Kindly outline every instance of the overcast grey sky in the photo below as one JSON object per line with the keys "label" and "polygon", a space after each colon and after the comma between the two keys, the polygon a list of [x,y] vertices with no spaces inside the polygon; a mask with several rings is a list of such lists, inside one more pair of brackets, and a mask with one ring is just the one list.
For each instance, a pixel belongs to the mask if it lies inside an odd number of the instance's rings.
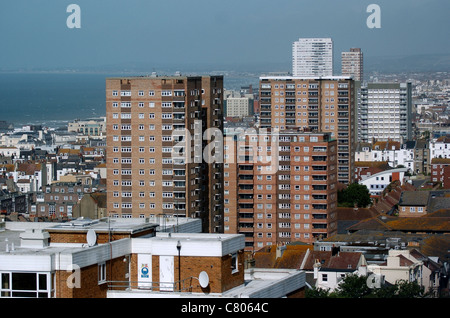
{"label": "overcast grey sky", "polygon": [[[335,56],[352,47],[361,47],[366,56],[433,54],[450,53],[450,0],[444,0],[269,0],[25,0],[2,0],[0,4],[0,68],[25,68],[80,67],[126,63],[185,64],[199,63],[222,64],[268,63],[278,61],[290,63],[292,42],[301,37],[329,37],[333,38]],[[81,29],[69,29],[66,24],[67,14],[66,9],[73,2],[81,7]],[[369,29],[366,24],[367,14],[366,9],[373,2],[381,7],[381,29]]]}

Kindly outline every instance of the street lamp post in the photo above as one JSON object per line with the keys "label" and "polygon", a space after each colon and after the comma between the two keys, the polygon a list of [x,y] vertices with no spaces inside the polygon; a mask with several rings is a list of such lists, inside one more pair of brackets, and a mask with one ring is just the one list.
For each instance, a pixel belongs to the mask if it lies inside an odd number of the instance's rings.
{"label": "street lamp post", "polygon": [[181,293],[181,266],[180,255],[181,247],[181,243],[178,239],[177,246],[176,245],[178,252],[178,268],[179,284],[179,290]]}

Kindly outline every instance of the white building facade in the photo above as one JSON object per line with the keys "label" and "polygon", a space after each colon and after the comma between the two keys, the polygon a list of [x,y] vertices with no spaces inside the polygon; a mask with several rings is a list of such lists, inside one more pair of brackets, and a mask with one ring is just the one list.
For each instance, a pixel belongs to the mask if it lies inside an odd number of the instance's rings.
{"label": "white building facade", "polygon": [[379,196],[387,186],[392,182],[398,180],[404,185],[404,178],[405,174],[408,170],[408,168],[398,168],[384,171],[370,176],[360,181],[359,180],[359,184],[363,184],[368,188],[370,195]]}
{"label": "white building facade", "polygon": [[450,158],[450,138],[445,137],[441,137],[441,138],[434,139],[430,141],[429,145],[430,149],[430,159],[437,158]]}
{"label": "white building facade", "polygon": [[412,120],[411,83],[369,83],[362,86],[358,93],[358,141],[363,142],[384,141],[391,140],[401,142],[412,139]]}
{"label": "white building facade", "polygon": [[331,38],[300,38],[299,40],[294,42],[292,48],[292,72],[293,76],[333,76],[333,42]]}

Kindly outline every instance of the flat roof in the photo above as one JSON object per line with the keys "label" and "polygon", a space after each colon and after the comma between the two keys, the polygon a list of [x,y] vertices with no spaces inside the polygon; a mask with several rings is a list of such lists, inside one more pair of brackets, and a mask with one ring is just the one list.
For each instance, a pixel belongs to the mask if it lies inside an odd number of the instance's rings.
{"label": "flat roof", "polygon": [[158,224],[139,221],[136,221],[132,219],[128,219],[128,221],[119,221],[123,219],[106,218],[98,220],[99,219],[94,220],[87,218],[79,218],[69,222],[59,224],[46,230],[50,232],[73,231],[86,231],[90,229],[100,232],[123,232],[134,233],[142,231],[151,228],[156,228]]}
{"label": "flat roof", "polygon": [[132,79],[191,79],[206,78],[210,77],[212,78],[216,77],[218,78],[222,78],[225,76],[223,75],[161,75],[155,74],[157,75],[138,75],[130,76],[116,77],[118,76],[112,77],[107,77],[106,80],[113,80]]}
{"label": "flat roof", "polygon": [[305,287],[306,283],[306,272],[293,269],[270,269],[253,268],[245,270],[244,276],[245,283],[222,293],[205,293],[173,292],[166,292],[150,291],[141,289],[131,290],[109,290],[107,296],[109,298],[201,298],[279,298],[284,297],[290,293]]}
{"label": "flat roof", "polygon": [[295,79],[302,80],[349,80],[353,78],[350,76],[299,76],[283,75],[281,76],[260,76],[261,80],[265,79],[282,80],[297,80]]}

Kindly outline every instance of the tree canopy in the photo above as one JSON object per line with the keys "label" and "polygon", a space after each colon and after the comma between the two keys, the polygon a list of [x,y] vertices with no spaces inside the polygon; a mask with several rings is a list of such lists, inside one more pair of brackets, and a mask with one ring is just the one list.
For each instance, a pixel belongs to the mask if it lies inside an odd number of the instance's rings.
{"label": "tree canopy", "polygon": [[409,282],[402,280],[397,281],[396,284],[386,284],[378,288],[370,288],[367,283],[367,277],[354,274],[351,274],[344,277],[337,288],[333,291],[326,289],[313,287],[312,289],[307,289],[305,295],[306,298],[422,298],[428,296],[424,291],[424,287],[419,285],[417,282]]}
{"label": "tree canopy", "polygon": [[356,204],[359,207],[363,208],[368,206],[371,202],[370,192],[366,186],[358,183],[353,183],[346,188],[342,190],[338,191],[338,202],[339,206],[348,207],[352,207]]}

